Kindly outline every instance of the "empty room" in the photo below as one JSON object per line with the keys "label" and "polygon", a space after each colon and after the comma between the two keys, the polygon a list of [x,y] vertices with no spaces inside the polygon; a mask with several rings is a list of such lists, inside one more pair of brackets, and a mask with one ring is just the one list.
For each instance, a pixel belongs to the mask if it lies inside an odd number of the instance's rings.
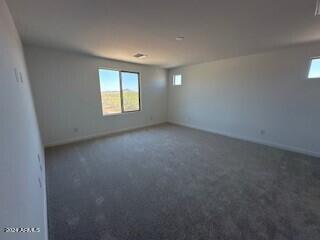
{"label": "empty room", "polygon": [[247,0],[237,1],[215,0],[134,0],[0,0],[0,240],[320,240],[320,0]]}

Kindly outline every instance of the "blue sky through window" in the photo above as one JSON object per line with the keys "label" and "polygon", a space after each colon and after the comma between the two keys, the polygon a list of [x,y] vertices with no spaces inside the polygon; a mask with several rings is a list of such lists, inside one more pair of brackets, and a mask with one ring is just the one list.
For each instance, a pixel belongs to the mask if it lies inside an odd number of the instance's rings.
{"label": "blue sky through window", "polygon": [[103,69],[99,69],[99,71],[100,87],[102,92],[105,91],[120,91],[119,73],[118,71]]}
{"label": "blue sky through window", "polygon": [[[101,91],[120,91],[119,71],[104,69],[99,69],[99,73],[100,85]],[[122,85],[123,90],[129,90],[138,92],[139,88],[139,86],[138,81],[139,81],[137,73],[132,73],[122,72]]]}
{"label": "blue sky through window", "polygon": [[312,59],[310,68],[308,78],[320,78],[320,59]]}
{"label": "blue sky through window", "polygon": [[138,81],[139,81],[137,73],[133,73],[123,72],[122,75],[122,86],[123,90],[128,90],[138,92],[139,90],[139,85]]}

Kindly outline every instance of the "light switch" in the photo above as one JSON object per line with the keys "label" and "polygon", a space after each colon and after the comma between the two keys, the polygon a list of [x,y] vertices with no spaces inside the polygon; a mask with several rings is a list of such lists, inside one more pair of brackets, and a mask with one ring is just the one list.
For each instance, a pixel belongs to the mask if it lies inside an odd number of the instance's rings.
{"label": "light switch", "polygon": [[23,76],[21,72],[19,72],[20,80],[21,83],[23,83]]}
{"label": "light switch", "polygon": [[14,71],[15,77],[17,82],[19,82],[19,76],[18,71],[15,67],[14,69]]}
{"label": "light switch", "polygon": [[40,166],[41,173],[43,169],[42,166],[40,158],[40,157],[39,153],[37,156],[38,156],[39,168]]}
{"label": "light switch", "polygon": [[38,178],[38,180],[40,188],[42,188],[42,183],[40,178]]}

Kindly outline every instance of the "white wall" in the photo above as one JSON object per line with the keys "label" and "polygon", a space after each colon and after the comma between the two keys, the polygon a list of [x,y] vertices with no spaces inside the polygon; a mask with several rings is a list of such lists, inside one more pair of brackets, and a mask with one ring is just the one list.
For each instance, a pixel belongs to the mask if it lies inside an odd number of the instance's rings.
{"label": "white wall", "polygon": [[[159,68],[103,59],[74,53],[51,49],[32,46],[25,46],[27,63],[32,82],[31,81],[42,136],[45,145],[54,145],[85,138],[122,130],[140,127],[167,121],[166,71]],[[137,71],[141,73],[141,94],[142,112],[130,113],[114,116],[102,116],[98,72],[98,67],[113,68],[122,70]],[[78,131],[73,131],[76,127]]]}
{"label": "white wall", "polygon": [[[168,119],[172,122],[244,139],[320,156],[320,80],[308,80],[306,76],[310,57],[320,55],[320,44],[308,45],[255,55],[241,57],[172,69],[169,73],[168,102]],[[173,73],[181,73],[183,77],[183,87],[172,87],[172,77]]]}
{"label": "white wall", "polygon": [[[25,66],[24,58],[21,43],[8,8],[4,0],[0,0],[0,181],[1,185],[0,190],[0,239],[11,240],[42,240],[47,239],[47,227],[45,185],[44,160],[43,147],[41,142],[30,89],[27,70]],[[40,227],[40,233],[3,233],[3,227]],[[21,73],[23,82],[16,80],[14,69]],[[41,182],[41,188],[38,181],[39,177]],[[40,164],[38,161],[38,153],[40,157]]]}

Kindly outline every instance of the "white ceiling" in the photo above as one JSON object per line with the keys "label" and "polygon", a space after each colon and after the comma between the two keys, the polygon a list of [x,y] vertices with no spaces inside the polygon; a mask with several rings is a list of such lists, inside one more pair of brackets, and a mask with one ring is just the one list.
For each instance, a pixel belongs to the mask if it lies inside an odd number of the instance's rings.
{"label": "white ceiling", "polygon": [[[316,41],[320,40],[320,17],[314,17],[316,0],[180,0],[36,0],[7,0],[23,40],[29,43],[77,51],[96,56],[132,62],[156,65],[167,68],[225,58],[245,55],[279,47]],[[139,52],[149,55],[144,59],[135,59],[133,55]],[[178,41],[174,39],[179,36],[185,36],[184,41]]]}

